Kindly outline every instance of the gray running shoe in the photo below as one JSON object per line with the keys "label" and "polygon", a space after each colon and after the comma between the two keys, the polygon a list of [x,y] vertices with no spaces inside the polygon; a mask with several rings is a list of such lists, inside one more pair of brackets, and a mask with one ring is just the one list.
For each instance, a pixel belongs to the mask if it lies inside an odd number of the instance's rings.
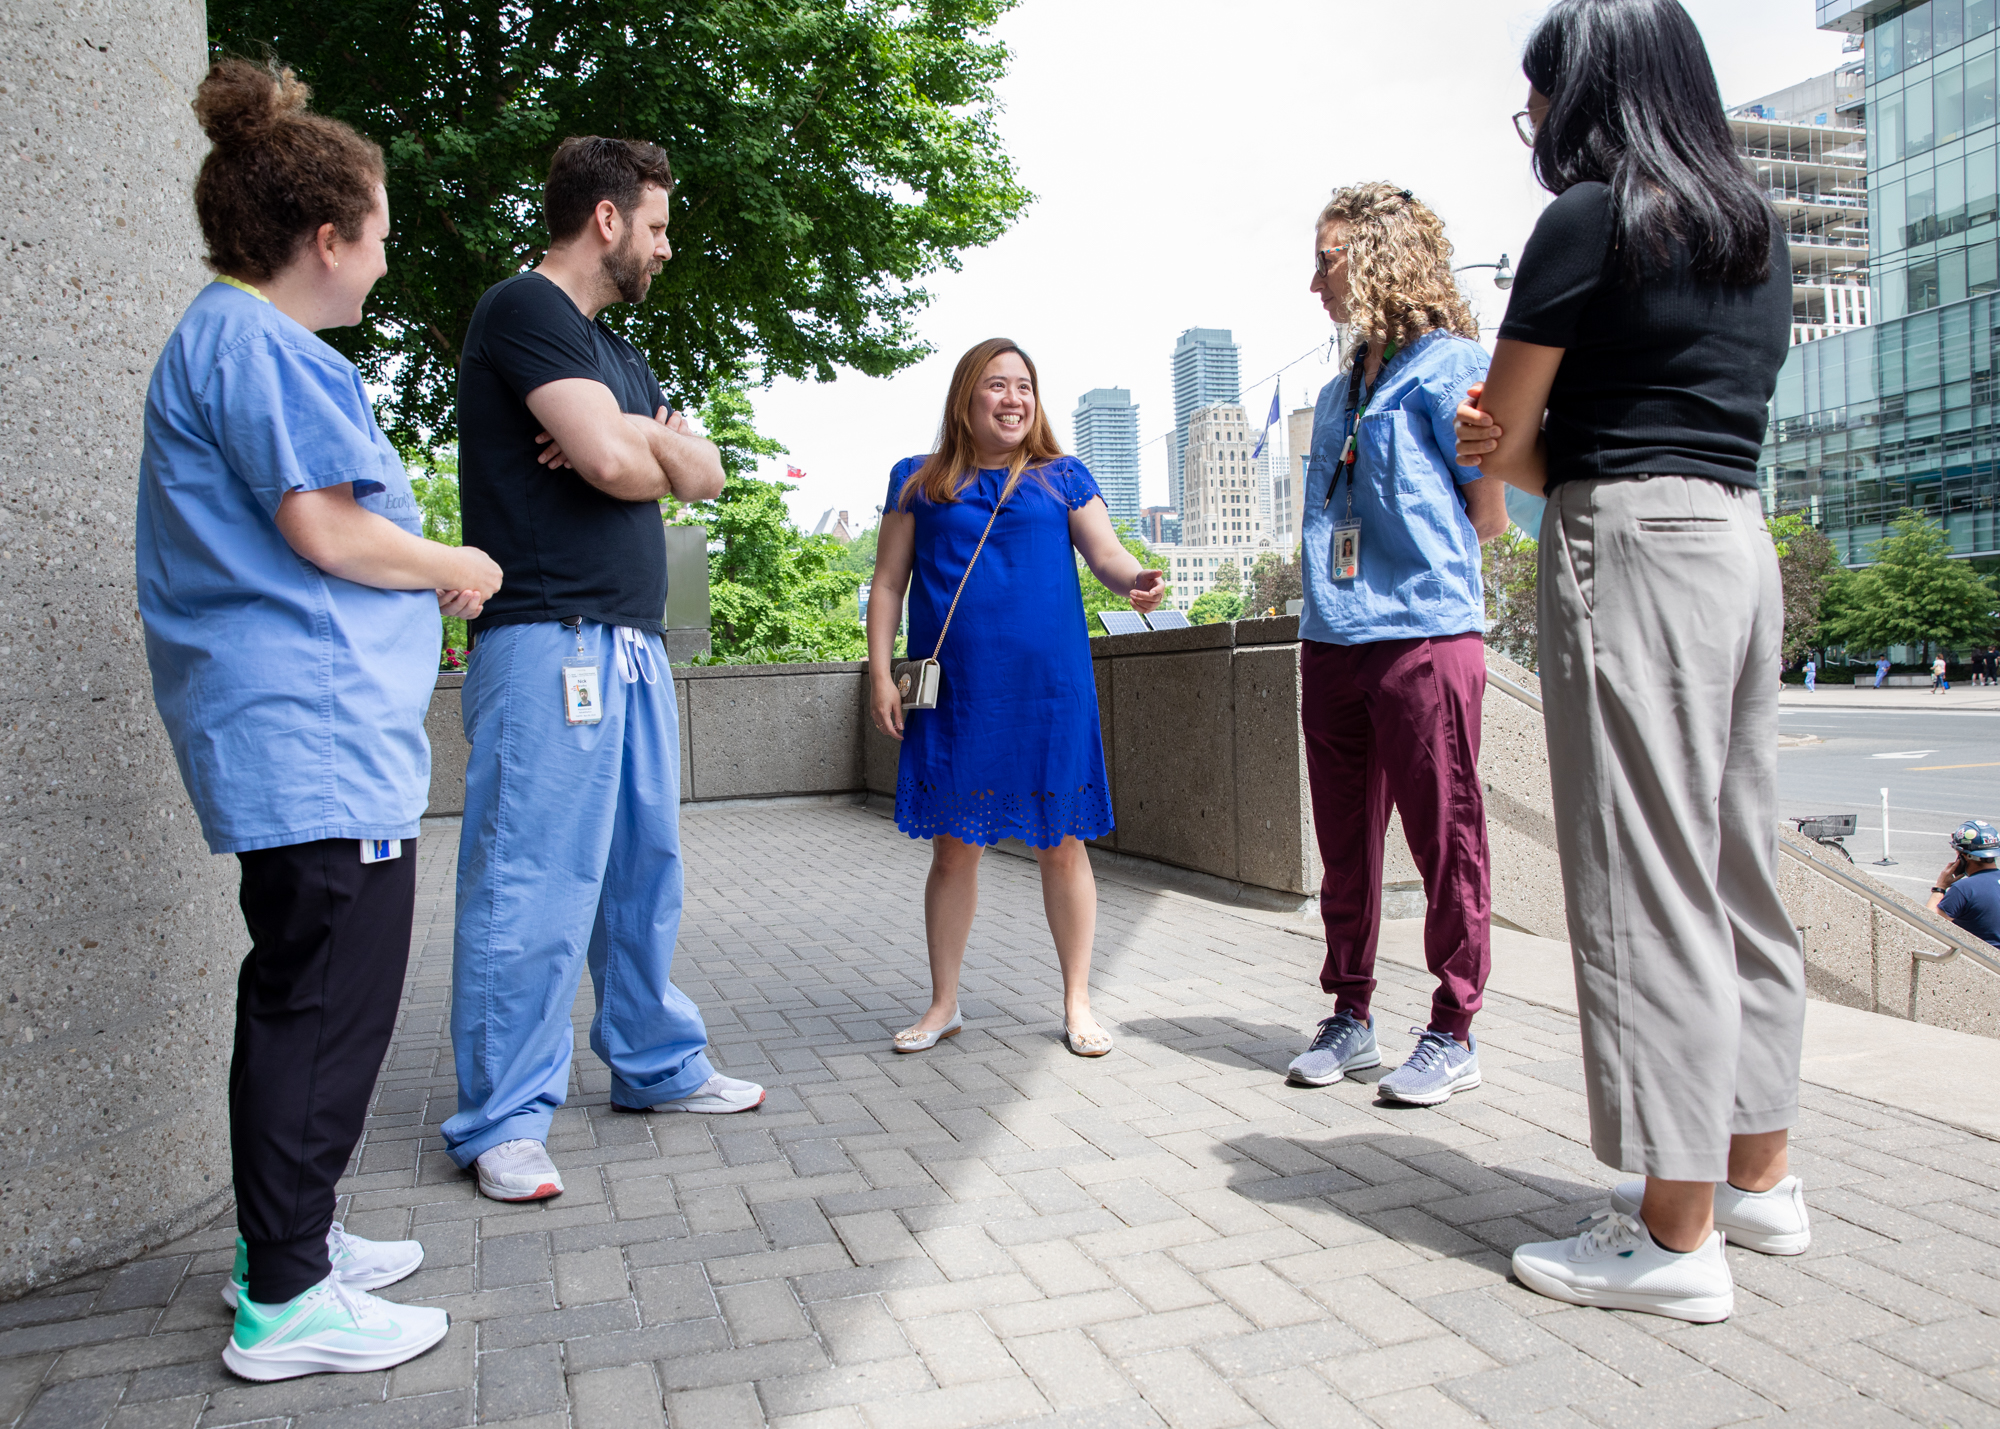
{"label": "gray running shoe", "polygon": [[1344,1010],[1321,1021],[1310,1047],[1289,1064],[1289,1080],[1298,1085],[1324,1086],[1340,1080],[1349,1071],[1377,1067],[1381,1060],[1373,1030],[1372,1017],[1365,1023]]}
{"label": "gray running shoe", "polygon": [[1404,1063],[1377,1083],[1377,1092],[1388,1099],[1421,1106],[1440,1105],[1456,1092],[1478,1087],[1481,1081],[1475,1040],[1468,1034],[1470,1046],[1462,1045],[1448,1034],[1413,1026],[1411,1032],[1419,1035],[1418,1043]]}

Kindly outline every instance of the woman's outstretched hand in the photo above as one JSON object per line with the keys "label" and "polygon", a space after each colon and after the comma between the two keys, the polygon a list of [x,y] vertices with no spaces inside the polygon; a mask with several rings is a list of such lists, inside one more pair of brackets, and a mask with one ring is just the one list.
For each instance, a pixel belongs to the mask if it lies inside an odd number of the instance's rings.
{"label": "woman's outstretched hand", "polygon": [[1466,400],[1456,409],[1454,427],[1457,463],[1462,466],[1479,467],[1483,457],[1495,450],[1503,432],[1491,415],[1481,410],[1478,405],[1484,390],[1484,383],[1475,383],[1467,389]]}
{"label": "woman's outstretched hand", "polygon": [[877,729],[887,736],[901,742],[904,718],[901,694],[893,680],[885,675],[871,677],[870,702],[870,716]]}
{"label": "woman's outstretched hand", "polygon": [[1164,572],[1157,569],[1143,569],[1138,572],[1128,595],[1132,608],[1142,614],[1150,613],[1161,603],[1165,593]]}

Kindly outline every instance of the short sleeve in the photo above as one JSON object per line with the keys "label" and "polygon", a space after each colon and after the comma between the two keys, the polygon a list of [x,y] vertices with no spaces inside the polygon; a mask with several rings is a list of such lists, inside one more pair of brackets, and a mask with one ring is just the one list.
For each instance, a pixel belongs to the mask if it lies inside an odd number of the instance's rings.
{"label": "short sleeve", "polygon": [[383,448],[370,404],[357,371],[329,348],[323,353],[308,352],[278,334],[263,331],[223,352],[202,397],[211,430],[230,469],[248,486],[261,507],[274,517],[286,493],[354,483],[356,497],[382,490]]}
{"label": "short sleeve", "polygon": [[1614,214],[1609,186],[1595,182],[1573,185],[1545,209],[1525,247],[1514,281],[1507,312],[1498,334],[1499,338],[1558,348],[1571,347],[1584,309],[1602,282],[1611,244]]}
{"label": "short sleeve", "polygon": [[893,512],[899,509],[898,504],[903,487],[907,480],[917,472],[927,458],[923,456],[912,456],[899,461],[892,469],[883,508],[884,512]]}
{"label": "short sleeve", "polygon": [[1946,917],[1955,920],[1965,909],[1970,900],[1964,879],[1951,885],[1941,899],[1938,911]]}
{"label": "short sleeve", "polygon": [[1066,505],[1072,511],[1078,510],[1093,499],[1102,499],[1102,493],[1095,478],[1081,461],[1073,457],[1065,457],[1059,464],[1055,474],[1057,487],[1063,492]]}
{"label": "short sleeve", "polygon": [[525,400],[529,393],[553,381],[574,378],[603,382],[603,377],[592,344],[590,324],[562,290],[549,281],[531,275],[511,284],[497,296],[484,324],[480,355],[516,397]]}
{"label": "short sleeve", "polygon": [[1453,340],[1446,363],[1437,375],[1425,381],[1422,390],[1427,401],[1435,439],[1460,485],[1481,479],[1484,473],[1477,467],[1460,466],[1456,462],[1455,414],[1471,386],[1483,380],[1487,373],[1489,362],[1484,350],[1468,340]]}

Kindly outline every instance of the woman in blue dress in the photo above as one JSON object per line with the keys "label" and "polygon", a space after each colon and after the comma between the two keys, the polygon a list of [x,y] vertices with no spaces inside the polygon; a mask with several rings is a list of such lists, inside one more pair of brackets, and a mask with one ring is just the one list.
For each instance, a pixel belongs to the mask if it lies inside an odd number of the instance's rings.
{"label": "woman in blue dress", "polygon": [[[977,345],[960,360],[950,384],[935,454],[899,461],[892,473],[880,531],[868,616],[872,719],[882,732],[902,742],[896,809],[898,828],[933,845],[924,905],[933,997],[923,1018],[895,1038],[896,1052],[920,1052],[959,1032],[958,977],[977,902],[977,867],[986,844],[1017,836],[1036,851],[1045,905],[1063,977],[1066,1044],[1076,1055],[1102,1056],[1113,1043],[1089,1010],[1088,978],[1096,913],[1095,884],[1084,843],[1113,829],[1088,637],[1073,548],[1108,589],[1126,592],[1135,610],[1151,611],[1165,595],[1162,571],[1143,569],[1119,541],[1096,482],[1082,463],[1062,453],[1041,407],[1034,365],[1014,342],[996,338]],[[936,708],[904,711],[892,655],[907,585],[910,601],[909,654],[921,658],[936,652],[944,673]]]}

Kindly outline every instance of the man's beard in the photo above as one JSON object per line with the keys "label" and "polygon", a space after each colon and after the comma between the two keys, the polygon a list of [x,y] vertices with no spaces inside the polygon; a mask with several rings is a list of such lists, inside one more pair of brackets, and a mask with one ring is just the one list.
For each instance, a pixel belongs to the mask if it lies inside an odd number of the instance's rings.
{"label": "man's beard", "polygon": [[642,302],[645,297],[655,270],[649,254],[637,243],[630,243],[606,253],[601,261],[603,272],[619,293],[621,301],[636,304]]}

